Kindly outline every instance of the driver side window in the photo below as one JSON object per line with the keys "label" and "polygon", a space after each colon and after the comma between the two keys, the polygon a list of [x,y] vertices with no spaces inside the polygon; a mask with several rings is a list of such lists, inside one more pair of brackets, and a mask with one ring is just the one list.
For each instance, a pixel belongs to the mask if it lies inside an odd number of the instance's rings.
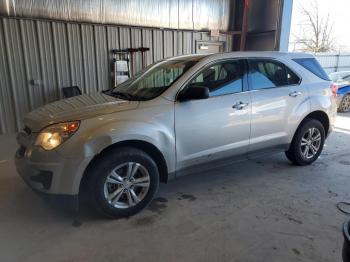
{"label": "driver side window", "polygon": [[149,76],[145,77],[145,78],[141,84],[144,84],[144,87],[158,88],[161,87],[170,86],[174,81],[176,79],[181,75],[183,74],[183,68],[179,67],[180,68],[173,68],[169,67],[167,68],[162,68],[156,71],[152,74]]}
{"label": "driver side window", "polygon": [[234,60],[232,61],[226,61],[211,65],[202,70],[190,83],[190,85],[196,85],[205,86],[209,88],[210,93],[210,97],[242,92],[243,87],[244,64],[243,60]]}

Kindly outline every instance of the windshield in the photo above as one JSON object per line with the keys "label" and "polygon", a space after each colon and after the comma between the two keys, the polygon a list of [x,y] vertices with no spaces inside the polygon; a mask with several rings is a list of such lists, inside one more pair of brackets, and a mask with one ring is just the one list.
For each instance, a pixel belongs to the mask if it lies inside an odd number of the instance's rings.
{"label": "windshield", "polygon": [[192,59],[165,60],[152,65],[147,67],[143,70],[135,75],[131,78],[117,86],[108,93],[111,95],[115,95],[127,100],[149,100],[154,98],[160,95],[176,81],[180,77],[189,69],[198,62],[198,58]]}

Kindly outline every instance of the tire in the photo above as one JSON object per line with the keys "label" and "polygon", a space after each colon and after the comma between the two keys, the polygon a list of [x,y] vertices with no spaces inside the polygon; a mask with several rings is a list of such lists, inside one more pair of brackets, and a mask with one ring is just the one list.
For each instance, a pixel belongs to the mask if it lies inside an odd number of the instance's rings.
{"label": "tire", "polygon": [[113,218],[119,218],[132,216],[147,207],[154,197],[159,187],[159,174],[157,165],[151,157],[143,151],[135,148],[128,147],[124,147],[110,150],[104,153],[96,160],[88,171],[87,192],[91,204],[97,212],[105,216]]}
{"label": "tire", "polygon": [[[324,145],[325,139],[325,131],[324,127],[320,121],[313,119],[305,119],[302,123],[296,132],[294,136],[291,144],[288,151],[285,152],[286,156],[293,164],[301,166],[309,165],[314,162],[318,158],[322,151]],[[311,135],[312,139],[310,139],[310,133]]]}
{"label": "tire", "polygon": [[338,110],[341,112],[346,112],[350,110],[350,94],[346,94],[342,99],[339,106]]}

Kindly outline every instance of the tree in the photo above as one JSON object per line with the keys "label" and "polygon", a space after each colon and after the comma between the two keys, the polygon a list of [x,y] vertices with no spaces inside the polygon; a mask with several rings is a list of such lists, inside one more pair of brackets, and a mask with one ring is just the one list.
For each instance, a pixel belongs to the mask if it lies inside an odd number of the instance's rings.
{"label": "tree", "polygon": [[312,0],[310,7],[300,7],[301,12],[304,17],[305,21],[302,25],[302,30],[301,35],[295,35],[297,45],[301,45],[301,49],[304,51],[314,52],[314,53],[331,51],[333,48],[333,41],[332,32],[333,22],[331,21],[329,13],[325,16],[323,16],[320,14],[318,2],[316,0]]}

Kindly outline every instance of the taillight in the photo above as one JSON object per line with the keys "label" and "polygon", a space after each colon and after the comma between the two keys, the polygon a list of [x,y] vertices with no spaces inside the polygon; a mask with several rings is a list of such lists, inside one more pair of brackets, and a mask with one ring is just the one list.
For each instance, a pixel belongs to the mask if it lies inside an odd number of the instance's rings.
{"label": "taillight", "polygon": [[338,87],[334,82],[331,86],[332,93],[335,98],[337,95]]}

